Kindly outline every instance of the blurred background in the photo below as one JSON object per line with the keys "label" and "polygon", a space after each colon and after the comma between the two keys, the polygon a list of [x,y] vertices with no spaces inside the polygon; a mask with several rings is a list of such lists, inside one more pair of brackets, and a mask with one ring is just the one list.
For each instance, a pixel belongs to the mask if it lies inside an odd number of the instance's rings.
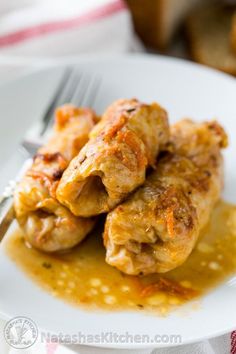
{"label": "blurred background", "polygon": [[236,76],[236,0],[85,0],[1,0],[0,5],[0,80],[6,80],[35,65],[52,64],[63,59],[89,53],[95,55],[105,54],[109,53],[115,55],[119,53],[136,52],[145,52],[162,54],[189,59],[231,74]]}
{"label": "blurred background", "polygon": [[135,30],[149,50],[158,51],[171,55],[184,57],[229,73],[235,75],[236,73],[236,0],[133,0],[126,0],[131,11]]}

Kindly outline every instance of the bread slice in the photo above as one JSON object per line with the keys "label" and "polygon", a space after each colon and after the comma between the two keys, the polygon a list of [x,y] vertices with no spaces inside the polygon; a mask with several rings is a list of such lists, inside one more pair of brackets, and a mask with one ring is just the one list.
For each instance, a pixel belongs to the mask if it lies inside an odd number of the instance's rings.
{"label": "bread slice", "polygon": [[231,43],[231,47],[236,57],[236,13],[234,13],[231,24],[231,32],[230,37]]}
{"label": "bread slice", "polygon": [[226,7],[220,4],[212,4],[199,8],[198,10],[191,14],[187,21],[187,31],[189,39],[191,52],[194,60],[200,63],[204,64],[231,74],[236,75],[236,56],[232,48],[232,37],[234,37],[231,31],[233,12],[232,8]]}
{"label": "bread slice", "polygon": [[131,10],[136,31],[146,44],[162,50],[166,49],[179,26],[183,23],[186,16],[193,8],[198,3],[204,0],[126,0]]}
{"label": "bread slice", "polygon": [[159,4],[156,15],[157,23],[159,23],[159,31],[156,31],[156,35],[158,39],[160,47],[165,48],[170,42],[179,26],[183,23],[185,18],[189,13],[201,0],[160,0],[156,2]]}

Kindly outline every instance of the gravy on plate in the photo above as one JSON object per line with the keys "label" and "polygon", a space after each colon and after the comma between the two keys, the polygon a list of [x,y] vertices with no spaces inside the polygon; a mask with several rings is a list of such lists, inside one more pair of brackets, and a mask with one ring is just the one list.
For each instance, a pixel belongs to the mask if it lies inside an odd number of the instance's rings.
{"label": "gravy on plate", "polygon": [[120,310],[124,309],[135,310],[151,310],[163,315],[172,308],[182,304],[205,293],[231,275],[236,271],[236,206],[220,201],[215,208],[208,224],[202,231],[201,236],[193,252],[184,264],[174,270],[164,274],[158,274],[141,277],[126,275],[105,263],[105,251],[102,240],[102,225],[98,226],[95,231],[73,250],[64,254],[52,255],[40,252],[26,245],[22,232],[17,229],[6,241],[6,249],[10,258],[40,286],[54,296],[74,305],[91,309]]}

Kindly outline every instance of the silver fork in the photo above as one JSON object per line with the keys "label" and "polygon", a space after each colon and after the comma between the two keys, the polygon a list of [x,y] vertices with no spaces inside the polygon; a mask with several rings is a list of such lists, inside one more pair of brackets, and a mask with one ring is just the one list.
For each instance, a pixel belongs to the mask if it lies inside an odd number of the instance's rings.
{"label": "silver fork", "polygon": [[0,197],[0,243],[14,219],[13,195],[15,186],[17,181],[31,164],[31,157],[35,154],[39,147],[43,144],[50,134],[53,122],[53,114],[56,107],[66,103],[72,103],[78,106],[93,106],[101,81],[98,77],[92,77],[86,74],[81,74],[76,67],[74,68],[66,68],[59,83],[51,101],[46,108],[41,120],[35,124],[30,128],[18,149],[18,153],[23,152],[29,158],[26,158],[21,171],[15,180],[10,180],[3,193]]}

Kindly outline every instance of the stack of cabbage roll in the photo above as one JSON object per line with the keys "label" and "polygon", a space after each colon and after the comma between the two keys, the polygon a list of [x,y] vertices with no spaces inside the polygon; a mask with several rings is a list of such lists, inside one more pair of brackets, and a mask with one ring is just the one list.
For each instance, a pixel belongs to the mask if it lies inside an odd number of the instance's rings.
{"label": "stack of cabbage roll", "polygon": [[32,166],[19,184],[15,192],[15,209],[17,219],[24,232],[27,242],[38,249],[48,252],[60,251],[71,248],[80,243],[93,228],[100,215],[106,213],[106,219],[103,236],[106,250],[106,262],[127,274],[135,275],[167,272],[182,264],[190,254],[194,247],[201,231],[208,221],[212,210],[220,195],[223,185],[223,163],[221,149],[227,146],[227,136],[220,124],[215,121],[198,123],[185,119],[169,127],[167,112],[157,103],[148,104],[142,103],[136,99],[123,99],[115,102],[108,107],[99,121],[93,110],[66,105],[57,110],[53,136],[46,146],[41,148],[35,157]]}

